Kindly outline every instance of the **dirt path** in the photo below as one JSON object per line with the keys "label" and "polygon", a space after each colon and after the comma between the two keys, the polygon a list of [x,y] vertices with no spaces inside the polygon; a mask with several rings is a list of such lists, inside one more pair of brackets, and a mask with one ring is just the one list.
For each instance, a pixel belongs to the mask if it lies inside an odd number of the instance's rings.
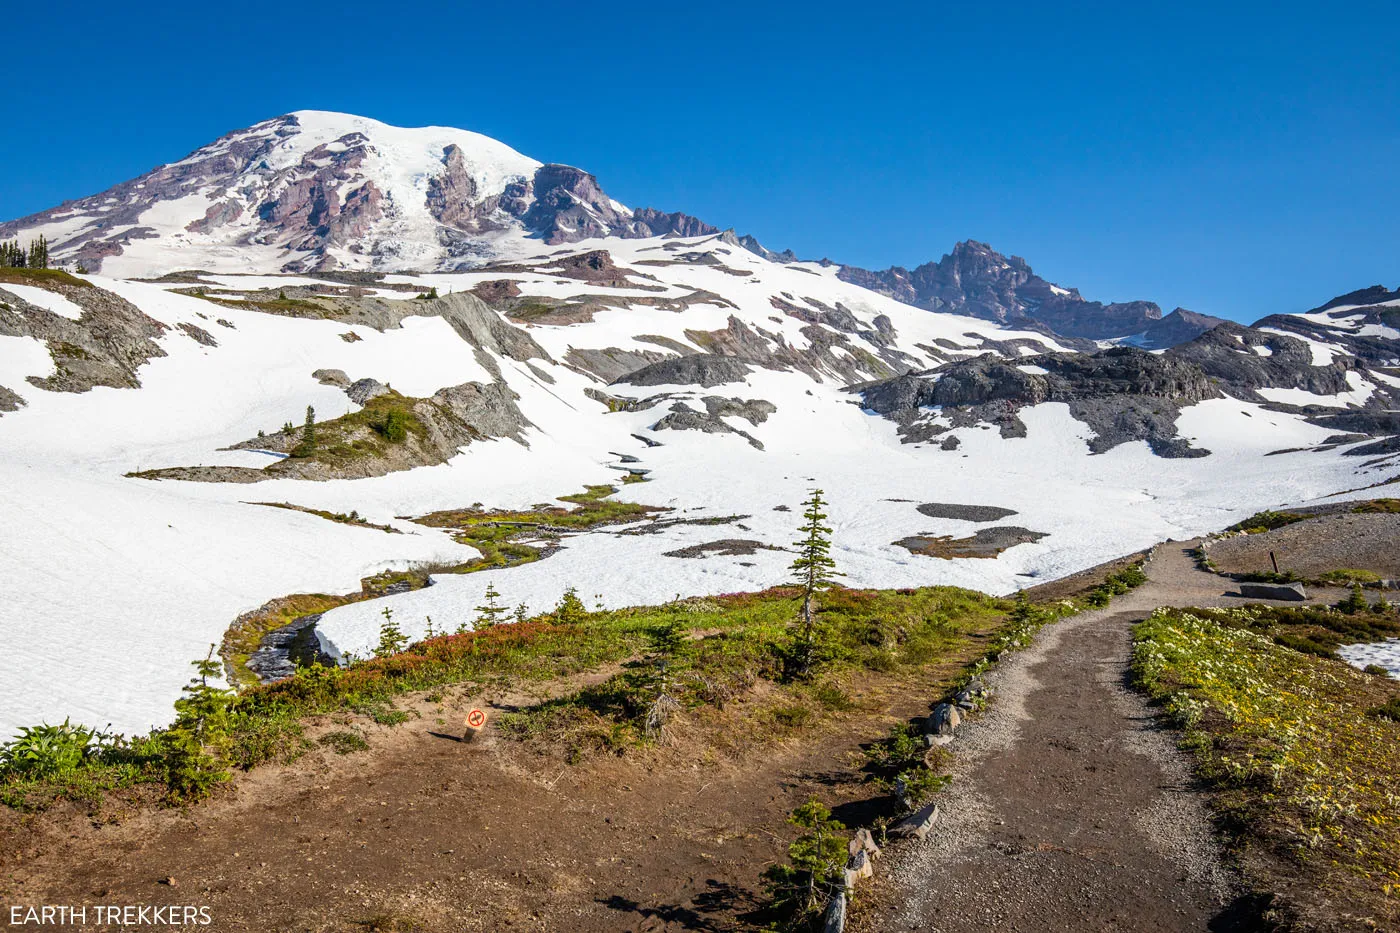
{"label": "dirt path", "polygon": [[1250,930],[1238,887],[1215,845],[1203,799],[1192,790],[1186,763],[1141,697],[1126,688],[1131,625],[1159,606],[1241,605],[1247,601],[1224,595],[1230,582],[1198,569],[1188,552],[1195,542],[1161,544],[1146,567],[1151,581],[1100,611],[1086,613],[1045,629],[1031,648],[1010,658],[988,679],[997,697],[987,714],[960,732],[952,787],[945,795],[942,820],[926,844],[892,867],[892,880],[901,896],[866,929],[964,933],[987,931],[1129,931],[1133,933]]}

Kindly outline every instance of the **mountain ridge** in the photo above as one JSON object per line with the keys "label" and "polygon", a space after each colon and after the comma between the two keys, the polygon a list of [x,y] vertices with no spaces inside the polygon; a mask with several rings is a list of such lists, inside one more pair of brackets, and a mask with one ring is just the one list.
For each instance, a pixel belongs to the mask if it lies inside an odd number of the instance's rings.
{"label": "mountain ridge", "polygon": [[[58,261],[120,277],[149,277],[181,270],[296,273],[359,270],[387,272],[466,270],[583,240],[720,234],[721,228],[681,211],[628,207],[607,195],[594,175],[578,167],[533,159],[488,136],[449,127],[399,128],[363,116],[302,109],[233,131],[177,160],[98,193],[0,224],[0,239],[46,236]],[[1006,257],[976,240],[964,240],[940,260],[909,269],[897,266],[878,272],[840,264],[842,279],[917,307],[955,313],[1076,340],[1125,340],[1153,349],[1190,339],[1221,320],[1191,313],[1164,324],[1160,307],[1148,301],[1097,303],[1039,277],[1021,257]],[[792,250],[771,251],[751,235],[730,235],[735,244],[775,263],[798,262]]]}

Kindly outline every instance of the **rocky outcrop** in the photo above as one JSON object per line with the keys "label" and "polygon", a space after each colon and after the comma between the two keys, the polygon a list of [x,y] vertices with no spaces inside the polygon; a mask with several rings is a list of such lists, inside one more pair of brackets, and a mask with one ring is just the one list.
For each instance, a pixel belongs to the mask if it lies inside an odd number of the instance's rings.
{"label": "rocky outcrop", "polygon": [[966,315],[1018,327],[1039,326],[1057,335],[1094,340],[1124,338],[1152,332],[1150,347],[1165,346],[1168,339],[1191,339],[1218,319],[1186,312],[1163,326],[1160,307],[1149,301],[1135,301],[1105,304],[1084,299],[1077,290],[1058,287],[1035,274],[1023,258],[1002,255],[986,244],[970,240],[959,243],[939,261],[927,263],[911,270],[896,266],[881,272],[844,265],[838,273],[839,278],[927,310]]}
{"label": "rocky outcrop", "polygon": [[1133,341],[1136,345],[1149,349],[1164,349],[1188,342],[1219,325],[1225,323],[1223,319],[1201,314],[1182,308],[1177,308],[1169,314],[1149,324],[1145,331],[1135,337]]}
{"label": "rocky outcrop", "polygon": [[1221,395],[1201,367],[1168,355],[1157,355],[1133,348],[1123,347],[1092,354],[1045,354],[1008,360],[988,354],[946,365],[925,373],[910,374],[861,388],[863,407],[896,420],[907,442],[922,442],[957,426],[984,422],[998,425],[1004,437],[1025,436],[1025,426],[1015,414],[1020,407],[1048,402],[1068,402],[1071,414],[1096,430],[1089,447],[1097,454],[1129,440],[1146,440],[1161,456],[1202,456],[1176,437],[1175,423],[1180,407]]}
{"label": "rocky outcrop", "polygon": [[733,382],[741,382],[751,373],[750,367],[738,359],[707,354],[675,357],[649,364],[614,381],[621,383],[645,387],[668,385],[697,385],[706,388]]}
{"label": "rocky outcrop", "polygon": [[[27,381],[40,389],[61,392],[85,392],[94,387],[135,388],[141,386],[136,371],[150,359],[167,355],[156,341],[168,329],[119,296],[80,279],[59,275],[24,280],[24,284],[42,287],[59,295],[81,308],[81,316],[76,320],[33,305],[6,290],[0,279],[0,335],[35,338],[46,344],[57,372],[48,377],[29,377]],[[193,328],[211,341],[207,332]]]}

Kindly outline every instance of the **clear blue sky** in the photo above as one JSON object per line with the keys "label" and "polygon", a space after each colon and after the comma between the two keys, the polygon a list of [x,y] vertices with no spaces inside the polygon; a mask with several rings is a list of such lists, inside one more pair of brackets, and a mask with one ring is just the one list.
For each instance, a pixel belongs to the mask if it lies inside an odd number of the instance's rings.
{"label": "clear blue sky", "polygon": [[1039,273],[1100,300],[1144,299],[1240,319],[1310,307],[1340,292],[1377,283],[1400,285],[1400,61],[1392,48],[1400,20],[1392,3],[996,3],[838,4],[616,3],[328,3],[304,0],[282,5],[72,3],[11,6],[4,45],[11,94],[0,151],[0,218],[11,218],[94,192],[178,157],[230,130],[298,108],[346,110],[401,125],[447,124],[487,133],[536,158],[582,165],[619,201],[687,212],[755,235],[771,247],[876,268],[935,260],[960,239],[975,238],[1026,258]]}

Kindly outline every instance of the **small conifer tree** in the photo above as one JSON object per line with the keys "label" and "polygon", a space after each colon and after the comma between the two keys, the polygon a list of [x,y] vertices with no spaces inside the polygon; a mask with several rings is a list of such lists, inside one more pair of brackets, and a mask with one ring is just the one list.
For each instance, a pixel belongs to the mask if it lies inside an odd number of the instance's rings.
{"label": "small conifer tree", "polygon": [[317,442],[314,406],[308,405],[306,411],[301,441],[302,455],[305,456],[314,451]]}
{"label": "small conifer tree", "polygon": [[474,627],[479,629],[492,627],[502,622],[508,610],[499,603],[500,594],[495,588],[489,581],[485,593],[485,604],[476,607],[477,617]]}
{"label": "small conifer tree", "polygon": [[831,818],[831,810],[814,797],[792,812],[789,823],[805,830],[789,847],[790,865],[775,865],[766,872],[766,883],[773,896],[775,907],[787,914],[799,925],[809,921],[822,911],[834,893],[844,886],[843,870],[847,860],[847,844],[843,836],[845,825]]}
{"label": "small conifer tree", "polygon": [[562,594],[554,610],[555,621],[564,624],[574,623],[582,620],[588,610],[578,595],[575,587],[569,586]]}
{"label": "small conifer tree", "polygon": [[831,587],[839,575],[830,554],[832,529],[823,523],[827,516],[823,509],[826,505],[822,489],[814,489],[804,503],[804,524],[799,528],[802,537],[794,543],[798,556],[790,566],[795,580],[802,590],[802,603],[794,632],[793,658],[795,673],[804,677],[816,661],[818,638],[815,601],[817,593]]}
{"label": "small conifer tree", "polygon": [[403,651],[407,646],[408,640],[394,620],[391,607],[385,606],[381,613],[385,619],[380,628],[380,640],[373,652],[374,658],[386,658]]}
{"label": "small conifer tree", "polygon": [[522,602],[515,608],[513,615],[514,621],[518,623],[527,622],[529,617],[526,603]]}
{"label": "small conifer tree", "polygon": [[196,674],[184,688],[182,698],[175,702],[176,721],[158,737],[168,785],[172,798],[186,799],[206,796],[214,785],[228,778],[223,759],[231,725],[230,707],[234,695],[232,691],[214,686],[209,681],[221,675],[222,665],[213,659],[214,645],[205,659],[193,662]]}
{"label": "small conifer tree", "polygon": [[1338,609],[1347,614],[1353,614],[1357,612],[1363,612],[1369,609],[1369,604],[1365,597],[1362,587],[1359,583],[1353,585],[1350,593],[1346,599],[1339,604]]}

